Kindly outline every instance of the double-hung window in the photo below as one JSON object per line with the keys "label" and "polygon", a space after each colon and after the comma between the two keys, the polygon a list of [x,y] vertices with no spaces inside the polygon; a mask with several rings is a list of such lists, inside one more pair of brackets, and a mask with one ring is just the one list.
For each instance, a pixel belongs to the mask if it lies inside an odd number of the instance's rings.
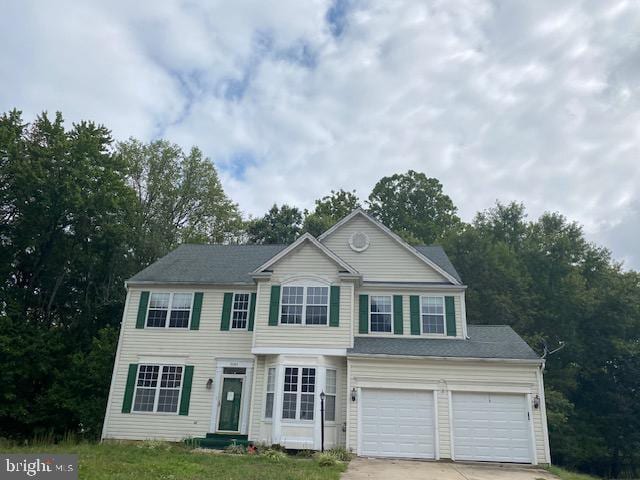
{"label": "double-hung window", "polygon": [[284,286],[282,289],[282,297],[280,323],[285,324],[327,325],[329,302],[329,288],[325,286]]}
{"label": "double-hung window", "polygon": [[316,368],[285,367],[282,418],[292,420],[313,420],[314,416]]}
{"label": "double-hung window", "polygon": [[389,333],[392,331],[392,296],[370,296],[370,332]]}
{"label": "double-hung window", "polygon": [[233,300],[232,318],[231,329],[246,329],[248,319],[249,311],[250,293],[235,293]]}
{"label": "double-hung window", "polygon": [[182,379],[183,367],[174,365],[139,365],[134,396],[133,412],[148,412],[177,413]]}
{"label": "double-hung window", "polygon": [[335,421],[336,409],[336,370],[330,369],[326,369],[325,402],[325,421]]}
{"label": "double-hung window", "polygon": [[425,296],[421,298],[421,314],[422,332],[426,334],[445,334],[445,322],[444,301],[444,297],[429,297]]}
{"label": "double-hung window", "polygon": [[265,418],[271,419],[273,415],[273,410],[275,391],[275,368],[273,367],[268,368],[266,390],[265,413]]}
{"label": "double-hung window", "polygon": [[147,327],[160,328],[188,328],[192,309],[193,297],[193,293],[151,293],[150,298],[146,324]]}

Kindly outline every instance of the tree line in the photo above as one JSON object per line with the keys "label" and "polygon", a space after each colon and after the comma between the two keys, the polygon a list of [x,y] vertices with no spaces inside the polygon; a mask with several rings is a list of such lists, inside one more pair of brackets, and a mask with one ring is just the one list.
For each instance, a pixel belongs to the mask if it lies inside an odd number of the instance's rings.
{"label": "tree line", "polygon": [[456,207],[438,180],[413,170],[381,178],[364,201],[354,191],[336,190],[317,200],[310,211],[290,205],[275,205],[259,218],[244,218],[238,207],[225,193],[214,165],[197,147],[186,152],[166,140],[114,142],[108,129],[92,122],[80,122],[66,129],[61,115],[42,114],[29,124],[15,109],[0,116],[0,389],[0,436],[22,440],[49,433],[55,437],[70,432],[91,440],[99,437],[106,404],[125,293],[123,281],[182,243],[290,243],[305,231],[318,235],[359,205],[412,244],[442,244],[467,285],[467,316],[471,324],[509,324],[540,353],[565,341],[566,347],[547,358],[545,377],[551,451],[553,462],[607,477],[637,476],[640,467],[640,274],[624,270],[608,250],[587,241],[580,226],[558,213],[547,213],[530,220],[522,203],[497,204],[466,223],[459,218]]}

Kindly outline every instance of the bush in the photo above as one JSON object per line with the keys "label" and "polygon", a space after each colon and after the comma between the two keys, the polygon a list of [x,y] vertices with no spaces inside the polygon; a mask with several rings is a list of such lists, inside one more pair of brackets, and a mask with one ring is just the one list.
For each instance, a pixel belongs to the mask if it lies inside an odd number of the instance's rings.
{"label": "bush", "polygon": [[268,449],[261,452],[260,455],[263,456],[271,461],[276,462],[282,462],[286,460],[287,458],[287,454],[281,451],[272,449]]}
{"label": "bush", "polygon": [[322,453],[318,453],[315,455],[315,459],[320,466],[325,467],[329,467],[337,465],[338,461],[336,457],[329,452],[324,452]]}
{"label": "bush", "polygon": [[241,455],[246,453],[246,449],[243,445],[234,444],[227,446],[224,450],[226,453],[231,454]]}
{"label": "bush", "polygon": [[344,462],[349,462],[353,458],[353,454],[349,451],[343,447],[335,447],[327,451],[327,453],[331,454],[336,460]]}

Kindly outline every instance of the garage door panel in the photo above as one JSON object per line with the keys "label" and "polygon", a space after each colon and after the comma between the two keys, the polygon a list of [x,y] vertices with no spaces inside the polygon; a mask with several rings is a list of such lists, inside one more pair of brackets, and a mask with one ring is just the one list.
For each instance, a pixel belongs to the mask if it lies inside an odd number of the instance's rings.
{"label": "garage door panel", "polygon": [[416,392],[400,390],[364,389],[362,403],[362,455],[414,458],[434,458],[434,425],[433,394],[429,392]]}
{"label": "garage door panel", "polygon": [[531,463],[530,428],[527,412],[526,397],[521,394],[456,393],[452,397],[454,449],[455,458],[462,460],[475,460]]}

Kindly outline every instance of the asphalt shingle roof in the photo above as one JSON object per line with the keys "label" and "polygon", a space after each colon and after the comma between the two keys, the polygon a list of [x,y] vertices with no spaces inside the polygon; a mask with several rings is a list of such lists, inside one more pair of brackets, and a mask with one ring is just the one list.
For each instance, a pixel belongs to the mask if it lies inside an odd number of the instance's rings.
{"label": "asphalt shingle roof", "polygon": [[441,246],[437,245],[432,245],[428,246],[424,245],[420,245],[414,247],[419,253],[429,259],[460,282],[462,281],[458,273]]}
{"label": "asphalt shingle roof", "polygon": [[[198,283],[209,284],[249,284],[253,283],[252,279],[249,274],[272,257],[287,247],[287,245],[223,245],[201,244],[183,244],[129,279],[130,282]],[[460,279],[457,273],[441,246],[419,246],[415,249],[422,255],[430,259],[454,277]]]}
{"label": "asphalt shingle roof", "polygon": [[213,245],[183,244],[129,279],[130,282],[200,283],[207,284],[252,284],[253,280],[249,274],[287,246],[283,245]]}
{"label": "asphalt shingle roof", "polygon": [[354,337],[354,348],[348,349],[348,354],[376,354],[406,356],[421,356],[479,358],[526,359],[534,360],[540,358],[531,348],[511,327],[504,325],[468,325],[468,339],[464,340],[440,338],[404,338],[382,337]]}

